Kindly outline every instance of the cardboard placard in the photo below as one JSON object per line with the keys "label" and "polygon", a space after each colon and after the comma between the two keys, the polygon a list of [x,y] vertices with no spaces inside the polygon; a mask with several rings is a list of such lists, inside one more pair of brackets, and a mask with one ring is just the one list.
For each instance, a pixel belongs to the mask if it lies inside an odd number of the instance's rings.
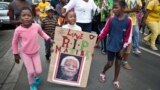
{"label": "cardboard placard", "polygon": [[54,40],[55,42],[53,45],[52,50],[52,54],[51,59],[48,76],[48,81],[54,83],[65,85],[81,87],[86,87],[87,85],[88,78],[92,59],[92,55],[94,51],[94,47],[97,39],[97,35],[96,34],[79,31],[73,30],[64,29],[59,27],[56,27]]}

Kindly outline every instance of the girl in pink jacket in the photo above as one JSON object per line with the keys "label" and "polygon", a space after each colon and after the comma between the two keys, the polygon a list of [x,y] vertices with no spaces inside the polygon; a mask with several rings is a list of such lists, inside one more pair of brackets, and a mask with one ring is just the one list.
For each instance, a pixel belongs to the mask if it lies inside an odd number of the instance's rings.
{"label": "girl in pink jacket", "polygon": [[21,49],[20,50],[21,55],[23,60],[23,62],[26,68],[28,76],[28,80],[30,85],[30,90],[37,90],[37,86],[39,85],[41,81],[39,77],[38,77],[42,71],[41,62],[39,52],[40,44],[39,46],[38,37],[39,35],[45,39],[51,41],[50,37],[46,34],[43,31],[40,26],[41,25],[35,24],[37,23],[32,23],[33,19],[32,11],[28,8],[27,7],[22,9],[20,15],[20,19],[22,24],[18,26],[15,30],[12,42],[12,48],[16,63],[19,63],[20,59],[20,57],[18,51],[18,42],[20,42]]}

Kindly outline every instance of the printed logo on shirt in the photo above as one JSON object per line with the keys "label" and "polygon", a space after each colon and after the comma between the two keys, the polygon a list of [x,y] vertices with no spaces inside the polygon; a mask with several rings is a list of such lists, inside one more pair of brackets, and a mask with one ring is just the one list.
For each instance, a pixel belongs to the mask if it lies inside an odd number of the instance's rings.
{"label": "printed logo on shirt", "polygon": [[127,29],[123,29],[124,33],[126,30]]}

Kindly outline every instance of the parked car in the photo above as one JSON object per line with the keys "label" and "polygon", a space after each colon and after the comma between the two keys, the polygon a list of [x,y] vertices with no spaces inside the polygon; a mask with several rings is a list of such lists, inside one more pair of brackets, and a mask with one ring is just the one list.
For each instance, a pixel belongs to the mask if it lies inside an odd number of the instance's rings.
{"label": "parked car", "polygon": [[0,26],[6,24],[10,24],[9,16],[7,15],[8,13],[8,8],[9,2],[0,2]]}

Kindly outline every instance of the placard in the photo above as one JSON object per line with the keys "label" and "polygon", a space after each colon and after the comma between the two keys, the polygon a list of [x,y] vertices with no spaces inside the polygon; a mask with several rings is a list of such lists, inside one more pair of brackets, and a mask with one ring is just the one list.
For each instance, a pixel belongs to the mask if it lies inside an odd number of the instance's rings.
{"label": "placard", "polygon": [[48,76],[48,81],[54,83],[65,85],[81,87],[86,87],[87,85],[90,68],[92,59],[92,55],[94,51],[94,47],[97,39],[97,35],[96,34],[79,31],[74,30],[70,30],[58,27],[56,27],[54,41],[55,43],[53,44],[52,51],[51,61],[50,64]]}

